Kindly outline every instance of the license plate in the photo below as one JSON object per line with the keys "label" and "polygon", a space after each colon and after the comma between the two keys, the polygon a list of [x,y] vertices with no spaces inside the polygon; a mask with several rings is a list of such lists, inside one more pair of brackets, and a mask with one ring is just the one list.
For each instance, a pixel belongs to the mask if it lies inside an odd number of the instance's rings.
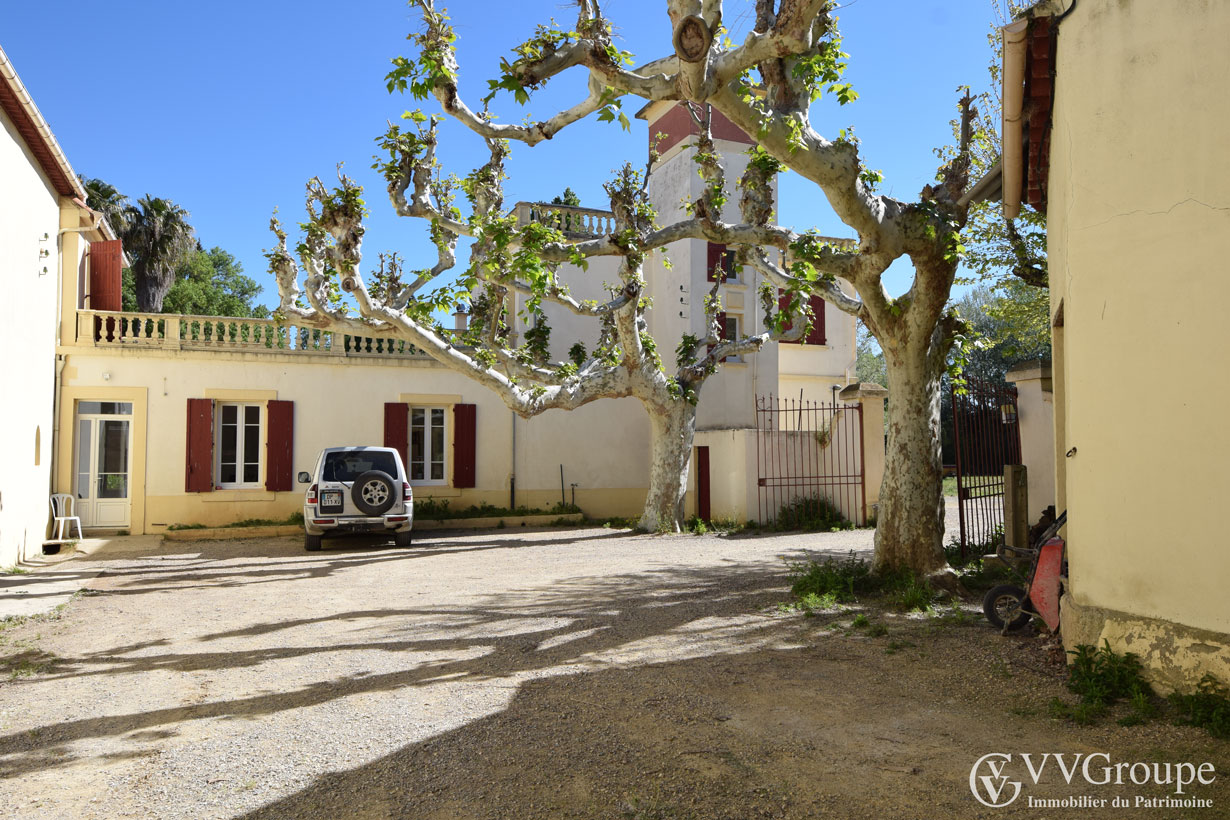
{"label": "license plate", "polygon": [[321,499],[322,506],[333,507],[341,506],[343,502],[343,495],[341,491],[337,490],[327,490],[322,492]]}

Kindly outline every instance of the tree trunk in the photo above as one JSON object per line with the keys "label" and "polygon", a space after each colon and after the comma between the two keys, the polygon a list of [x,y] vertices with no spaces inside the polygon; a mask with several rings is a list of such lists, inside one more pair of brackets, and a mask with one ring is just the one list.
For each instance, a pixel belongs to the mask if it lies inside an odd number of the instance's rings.
{"label": "tree trunk", "polygon": [[885,349],[889,395],[887,414],[888,431],[885,472],[880,498],[875,536],[874,572],[906,568],[920,576],[931,576],[948,569],[943,549],[944,515],[940,442],[940,369],[928,355],[925,345],[904,345],[894,350]]}
{"label": "tree trunk", "polygon": [[651,423],[651,459],[649,487],[642,516],[637,526],[651,532],[680,532],[684,523],[684,504],[691,453],[694,439],[696,407],[685,400],[669,400],[664,403],[644,402]]}

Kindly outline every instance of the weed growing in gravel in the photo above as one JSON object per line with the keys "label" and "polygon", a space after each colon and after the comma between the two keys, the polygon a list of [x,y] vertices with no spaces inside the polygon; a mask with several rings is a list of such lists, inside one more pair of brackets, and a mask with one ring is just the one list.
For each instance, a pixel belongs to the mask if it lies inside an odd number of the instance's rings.
{"label": "weed growing in gravel", "polygon": [[825,610],[834,608],[838,606],[838,600],[836,595],[832,593],[819,594],[813,593],[806,593],[801,596],[795,606],[796,609],[803,611],[806,616],[812,616],[818,610]]}
{"label": "weed growing in gravel", "polygon": [[1105,714],[1112,705],[1121,701],[1127,701],[1131,707],[1129,714],[1119,720],[1120,725],[1136,725],[1156,715],[1155,694],[1143,675],[1143,670],[1138,657],[1133,653],[1117,654],[1106,640],[1101,648],[1090,645],[1079,645],[1068,653],[1074,656],[1067,685],[1070,691],[1081,697],[1077,705],[1068,705],[1056,697],[1050,702],[1051,717],[1066,718],[1082,725],[1093,723]]}
{"label": "weed growing in gravel", "polygon": [[0,574],[13,575],[25,575],[30,574],[31,570],[27,568],[14,565],[6,568],[0,569]]}
{"label": "weed growing in gravel", "polygon": [[835,603],[848,603],[856,601],[860,596],[885,595],[892,606],[903,611],[926,610],[937,597],[933,590],[907,570],[886,573],[877,576],[871,574],[868,562],[851,552],[845,559],[837,560],[814,561],[788,565],[793,577],[792,592],[800,601],[807,595],[824,596],[833,595]]}
{"label": "weed growing in gravel", "polygon": [[872,578],[868,563],[851,552],[846,559],[815,562],[788,565],[795,578],[791,588],[792,593],[801,598],[809,593],[820,596],[832,594],[839,603],[855,601],[857,595],[873,592],[876,585]]}
{"label": "weed growing in gravel", "polygon": [[1169,700],[1178,712],[1176,723],[1195,726],[1206,729],[1213,737],[1230,740],[1230,691],[1210,674],[1206,674],[1198,685],[1198,692],[1191,694],[1172,693]]}
{"label": "weed growing in gravel", "polygon": [[882,637],[888,635],[888,628],[883,622],[876,622],[867,627],[867,635],[871,637]]}
{"label": "weed growing in gravel", "polygon": [[894,641],[889,641],[885,648],[885,653],[890,655],[895,654],[902,649],[908,648],[912,648],[917,645],[910,641]]}
{"label": "weed growing in gravel", "polygon": [[864,613],[859,613],[852,619],[851,626],[854,628],[864,628],[870,625],[870,618]]}

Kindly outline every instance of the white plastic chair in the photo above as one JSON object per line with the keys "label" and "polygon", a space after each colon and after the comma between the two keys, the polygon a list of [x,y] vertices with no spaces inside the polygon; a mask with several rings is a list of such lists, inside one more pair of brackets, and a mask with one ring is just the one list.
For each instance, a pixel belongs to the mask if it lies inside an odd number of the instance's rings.
{"label": "white plastic chair", "polygon": [[73,497],[69,494],[60,493],[50,495],[50,501],[56,532],[55,541],[64,541],[64,530],[67,525],[70,538],[71,536],[71,522],[76,522],[79,538],[84,538],[82,531],[80,518],[73,514]]}

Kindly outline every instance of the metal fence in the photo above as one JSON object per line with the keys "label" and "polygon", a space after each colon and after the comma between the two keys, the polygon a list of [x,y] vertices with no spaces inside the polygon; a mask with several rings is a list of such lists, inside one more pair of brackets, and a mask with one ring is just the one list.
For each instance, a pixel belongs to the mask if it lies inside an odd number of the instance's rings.
{"label": "metal fence", "polygon": [[769,396],[756,398],[759,523],[787,525],[833,514],[860,526],[867,522],[867,514],[862,427],[862,406],[858,404],[819,403]]}
{"label": "metal fence", "polygon": [[1003,541],[1004,465],[1021,463],[1021,452],[1016,390],[1015,386],[969,379],[961,392],[954,384],[952,399],[960,532],[960,546],[962,559],[972,550],[991,552]]}

